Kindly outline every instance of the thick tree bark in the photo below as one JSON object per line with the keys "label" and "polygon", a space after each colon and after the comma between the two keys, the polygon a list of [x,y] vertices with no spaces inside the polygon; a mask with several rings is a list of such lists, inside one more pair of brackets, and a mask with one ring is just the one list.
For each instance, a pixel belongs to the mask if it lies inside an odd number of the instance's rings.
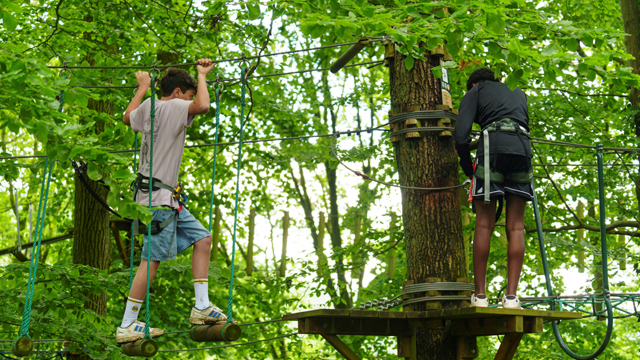
{"label": "thick tree bark", "polygon": [[[459,189],[440,191],[403,190],[402,195],[403,219],[407,258],[407,279],[419,283],[424,283],[427,277],[437,277],[445,281],[454,281],[465,276],[465,261]],[[458,162],[452,137],[439,137],[436,132],[420,132],[421,138],[402,139],[394,145],[400,183],[405,186],[424,187],[444,187],[458,184]],[[440,64],[439,57],[430,57],[428,61],[416,60],[411,70],[406,69],[403,55],[396,51],[394,60],[390,65],[391,110],[397,113],[419,110],[433,110],[442,102],[440,80],[433,76],[431,68]],[[444,328],[419,328],[417,335],[417,360],[456,360],[456,349],[455,338],[447,334]],[[437,120],[422,121],[421,126],[437,126]],[[424,310],[423,304],[419,304],[415,310]],[[456,306],[444,302],[443,307]],[[416,297],[425,295],[416,293]]]}
{"label": "thick tree bark", "polygon": [[[625,44],[627,53],[635,57],[633,59],[628,59],[628,65],[633,68],[633,74],[640,74],[640,7],[637,0],[620,0],[620,4],[623,22],[624,32],[628,34],[625,38]],[[633,109],[640,110],[640,93],[639,88],[631,87],[629,99]],[[640,137],[640,112],[634,116],[635,133],[636,137]],[[636,188],[636,195],[639,209],[640,211],[640,179],[635,178]],[[640,159],[640,154],[638,158]]]}
{"label": "thick tree bark", "polygon": [[[103,270],[108,270],[110,263],[111,248],[109,223],[110,213],[98,203],[84,186],[76,173],[75,180],[75,198],[73,257],[73,263],[86,265]],[[99,315],[106,315],[106,292],[98,295],[89,295],[90,300],[85,304],[85,308],[90,309]],[[93,110],[113,115],[113,103],[106,100],[90,100],[88,107]],[[87,182],[100,197],[106,201],[109,190],[97,182],[90,179],[83,173]],[[104,125],[98,125],[96,129],[98,133],[103,131]]]}

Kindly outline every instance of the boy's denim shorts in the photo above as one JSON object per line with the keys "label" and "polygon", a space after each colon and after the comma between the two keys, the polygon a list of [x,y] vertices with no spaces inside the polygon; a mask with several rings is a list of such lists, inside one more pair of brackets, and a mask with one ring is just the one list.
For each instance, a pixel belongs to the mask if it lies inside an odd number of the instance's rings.
{"label": "boy's denim shorts", "polygon": [[[176,259],[177,254],[185,250],[198,241],[209,236],[210,232],[206,230],[198,220],[184,207],[172,222],[159,233],[155,235],[151,235],[151,261],[159,261],[172,260]],[[175,210],[167,208],[168,209],[152,209],[153,219],[163,222],[172,216]],[[144,233],[143,240],[142,260],[147,260],[148,248],[148,236]]]}

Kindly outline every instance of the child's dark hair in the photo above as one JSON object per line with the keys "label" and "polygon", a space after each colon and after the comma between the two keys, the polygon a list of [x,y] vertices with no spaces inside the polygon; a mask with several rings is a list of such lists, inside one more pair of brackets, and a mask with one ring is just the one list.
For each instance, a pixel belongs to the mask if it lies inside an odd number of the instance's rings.
{"label": "child's dark hair", "polygon": [[481,68],[472,72],[467,81],[467,90],[471,90],[473,84],[477,84],[481,82],[491,81],[494,82],[496,81],[494,72],[488,68]]}
{"label": "child's dark hair", "polygon": [[185,71],[181,69],[173,68],[169,68],[161,79],[160,81],[160,85],[162,96],[170,96],[175,89],[178,88],[184,93],[191,89],[193,90],[197,90],[197,84],[195,80]]}

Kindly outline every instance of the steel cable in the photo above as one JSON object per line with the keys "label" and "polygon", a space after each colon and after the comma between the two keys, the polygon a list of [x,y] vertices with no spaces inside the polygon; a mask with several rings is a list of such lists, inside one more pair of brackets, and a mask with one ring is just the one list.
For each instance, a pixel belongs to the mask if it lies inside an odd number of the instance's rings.
{"label": "steel cable", "polygon": [[185,349],[165,350],[160,350],[157,352],[167,352],[165,353],[174,352],[181,352],[196,351],[216,349],[222,348],[235,347],[258,343],[268,341],[289,337],[299,334],[297,333],[290,333],[288,334],[282,335],[270,338],[241,343],[222,345],[210,347],[196,348]]}
{"label": "steel cable", "polygon": [[[331,48],[340,47],[356,44],[360,42],[348,42],[350,43],[345,43],[330,45],[287,51],[266,54],[251,56],[245,56],[233,58],[230,58],[214,61],[216,63],[234,62],[251,60],[263,57],[270,57],[282,55],[286,55],[296,53],[312,51]],[[70,69],[147,69],[155,68],[162,69],[176,67],[189,67],[198,65],[197,61],[192,63],[172,64],[165,65],[137,66],[68,66],[64,65],[60,66],[46,66],[51,69],[59,69],[63,70]],[[382,39],[372,39],[368,41],[371,43],[382,41]]]}

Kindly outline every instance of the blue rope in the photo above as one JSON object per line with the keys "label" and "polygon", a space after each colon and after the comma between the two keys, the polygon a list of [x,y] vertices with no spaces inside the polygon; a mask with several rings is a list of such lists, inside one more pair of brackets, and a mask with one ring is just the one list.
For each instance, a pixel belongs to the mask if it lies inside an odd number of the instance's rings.
{"label": "blue rope", "polygon": [[[216,169],[217,159],[217,145],[214,146],[213,168],[212,172],[211,195],[210,205],[209,224],[209,231],[211,234],[212,226],[213,210],[215,182]],[[217,87],[215,90],[216,111],[216,115],[215,136],[214,143],[217,144],[218,142],[219,129],[220,115],[220,97],[219,90]]]}
{"label": "blue rope", "polygon": [[[130,270],[129,289],[131,289],[132,283],[134,278],[133,271],[134,246],[134,238],[135,240],[134,231],[134,225],[136,220],[133,221],[131,226],[130,245]],[[134,152],[133,167],[133,171],[135,175],[137,172],[137,152],[138,151]],[[135,132],[135,136],[134,149],[137,150],[138,145],[138,132]],[[136,190],[135,185],[135,181],[133,185],[133,189],[134,195]]]}
{"label": "blue rope", "polygon": [[[30,339],[29,328],[32,311],[32,304],[35,282],[36,282],[38,261],[40,253],[41,243],[49,191],[52,169],[54,163],[47,156],[43,173],[37,217],[34,244],[32,251],[30,262],[30,267],[26,293],[25,298],[25,303],[20,330],[19,331],[19,337],[26,337]],[[64,102],[62,90],[59,96],[59,105],[58,112],[62,112]]]}
{"label": "blue rope", "polygon": [[[149,211],[152,207],[153,181],[153,156],[154,134],[155,106],[155,98],[156,94],[155,87],[155,75],[151,75],[151,87],[150,110],[150,131],[149,176],[149,187],[148,191],[149,195]],[[147,248],[147,271],[146,294],[146,310],[145,319],[146,317],[145,326],[145,339],[151,339],[150,332],[150,306],[149,302],[150,278],[151,247],[151,222],[148,227]]]}
{"label": "blue rope", "polygon": [[228,304],[227,320],[222,330],[222,335],[224,339],[224,330],[233,320],[233,288],[235,253],[236,238],[237,234],[238,203],[240,183],[240,173],[242,161],[243,132],[244,126],[244,113],[246,102],[245,103],[246,93],[246,81],[245,74],[246,68],[242,66],[241,75],[241,110],[240,125],[239,148],[237,167],[236,192],[235,197],[234,222],[233,235],[232,255],[230,271],[230,284]]}

